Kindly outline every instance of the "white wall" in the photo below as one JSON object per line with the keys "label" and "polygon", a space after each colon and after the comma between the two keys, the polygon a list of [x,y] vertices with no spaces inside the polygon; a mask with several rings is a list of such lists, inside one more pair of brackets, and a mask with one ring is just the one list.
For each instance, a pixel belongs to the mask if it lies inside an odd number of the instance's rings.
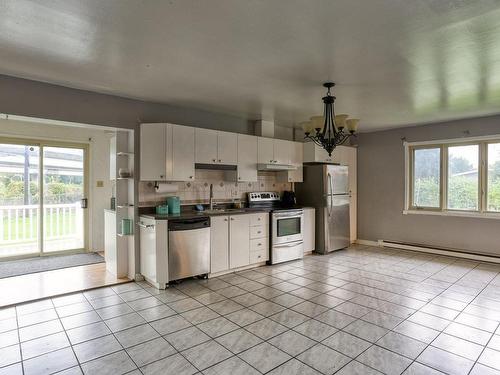
{"label": "white wall", "polygon": [[[111,182],[109,178],[109,144],[111,135],[109,132],[95,128],[74,127],[39,123],[33,123],[14,120],[10,120],[0,119],[0,137],[28,138],[33,139],[50,140],[83,143],[89,144],[89,245],[89,249],[96,251],[104,251],[104,208],[109,208],[111,193]],[[104,187],[97,187],[96,184],[99,180],[104,182]]]}

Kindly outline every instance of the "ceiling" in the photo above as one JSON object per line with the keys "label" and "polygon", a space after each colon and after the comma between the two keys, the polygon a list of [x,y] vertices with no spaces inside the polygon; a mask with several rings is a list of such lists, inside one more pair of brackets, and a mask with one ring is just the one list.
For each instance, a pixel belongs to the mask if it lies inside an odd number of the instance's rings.
{"label": "ceiling", "polygon": [[1,0],[0,8],[0,73],[94,91],[235,115],[250,119],[273,119],[281,126],[298,126],[299,122],[322,112],[323,81],[336,81],[336,112],[362,118],[359,129],[366,131],[403,125],[500,113],[500,0],[494,0],[130,0]]}

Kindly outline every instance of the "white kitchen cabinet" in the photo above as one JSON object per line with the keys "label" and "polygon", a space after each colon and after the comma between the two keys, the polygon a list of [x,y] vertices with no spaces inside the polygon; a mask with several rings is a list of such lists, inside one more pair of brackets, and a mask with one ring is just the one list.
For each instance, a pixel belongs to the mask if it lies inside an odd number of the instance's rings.
{"label": "white kitchen cabinet", "polygon": [[249,229],[250,219],[250,215],[234,215],[230,216],[229,235],[230,250],[229,254],[230,268],[236,268],[246,266],[250,264],[250,233]]}
{"label": "white kitchen cabinet", "polygon": [[140,267],[142,276],[151,284],[160,289],[165,289],[168,282],[168,222],[165,220],[155,220],[152,218],[141,216],[139,220],[140,236]]}
{"label": "white kitchen cabinet", "polygon": [[233,133],[206,129],[196,128],[195,131],[195,159],[196,163],[207,164],[218,164],[237,165],[237,134]]}
{"label": "white kitchen cabinet", "polygon": [[304,232],[304,253],[308,253],[315,250],[315,208],[304,208],[304,226],[303,224]]}
{"label": "white kitchen cabinet", "polygon": [[303,146],[302,142],[285,141],[288,148],[289,160],[287,164],[293,165],[297,169],[282,172],[278,172],[278,181],[283,182],[303,182]]}
{"label": "white kitchen cabinet", "polygon": [[350,200],[350,239],[351,243],[355,242],[357,238],[357,148],[353,147],[345,147],[342,154],[343,158],[342,163],[349,166],[349,187],[351,199]]}
{"label": "white kitchen cabinet", "polygon": [[291,144],[290,146],[291,142],[289,141],[278,139],[274,139],[273,142],[274,160],[276,164],[284,164],[282,165],[290,164]]}
{"label": "white kitchen cabinet", "polygon": [[208,129],[195,128],[195,159],[196,163],[207,164],[213,164],[217,163],[218,158],[217,151],[218,146],[217,143],[217,131]]}
{"label": "white kitchen cabinet", "polygon": [[105,209],[104,212],[104,246],[106,269],[109,272],[119,278],[126,277],[128,276],[128,249],[126,246],[122,246],[122,242],[126,240],[126,237],[121,237],[117,236],[117,224],[116,211]]}
{"label": "white kitchen cabinet", "polygon": [[303,145],[303,162],[314,162],[335,163],[339,163],[339,158],[336,156],[339,154],[338,150],[333,152],[331,157],[324,149],[312,142],[304,142]]}
{"label": "white kitchen cabinet", "polygon": [[178,181],[187,181],[194,180],[195,172],[194,160],[195,156],[194,145],[195,147],[194,128],[178,125],[170,124],[172,131],[172,139],[171,146],[167,144],[167,165],[169,155],[168,150],[168,146],[171,147],[172,173],[171,180]]}
{"label": "white kitchen cabinet", "polygon": [[257,181],[257,163],[258,159],[257,150],[258,147],[257,142],[257,137],[253,136],[238,134],[237,137],[237,178],[239,182],[248,181]]}
{"label": "white kitchen cabinet", "polygon": [[235,133],[226,132],[218,131],[217,134],[218,145],[217,149],[218,153],[218,163],[229,165],[237,165],[237,134]]}
{"label": "white kitchen cabinet", "polygon": [[260,137],[258,137],[258,163],[264,164],[273,163],[274,161],[274,139],[270,138]]}
{"label": "white kitchen cabinet", "polygon": [[165,180],[167,177],[166,165],[167,149],[166,140],[167,124],[159,123],[153,124],[141,124],[140,131],[140,164],[140,179],[148,181]]}
{"label": "white kitchen cabinet", "polygon": [[211,219],[211,237],[210,241],[211,255],[211,266],[210,273],[216,273],[221,272],[229,269],[229,216],[213,216]]}

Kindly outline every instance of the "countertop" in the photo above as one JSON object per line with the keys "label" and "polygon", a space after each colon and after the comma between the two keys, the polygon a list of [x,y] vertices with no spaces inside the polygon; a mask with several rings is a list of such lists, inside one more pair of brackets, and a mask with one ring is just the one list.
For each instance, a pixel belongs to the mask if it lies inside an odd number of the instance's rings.
{"label": "countertop", "polygon": [[216,216],[240,215],[244,214],[261,213],[269,213],[271,209],[242,209],[240,210],[232,210],[217,212],[211,212],[197,211],[191,210],[183,212],[179,214],[171,214],[163,215],[152,213],[144,213],[139,216],[156,220],[164,220],[183,219],[198,218]]}

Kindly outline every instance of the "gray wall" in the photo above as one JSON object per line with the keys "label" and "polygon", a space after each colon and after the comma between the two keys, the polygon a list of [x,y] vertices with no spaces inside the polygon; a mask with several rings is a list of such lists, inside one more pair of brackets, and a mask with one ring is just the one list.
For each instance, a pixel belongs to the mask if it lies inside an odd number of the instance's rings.
{"label": "gray wall", "polygon": [[83,123],[131,129],[135,129],[139,123],[152,122],[170,122],[184,125],[223,130],[247,134],[253,134],[254,129],[253,123],[241,118],[204,111],[177,107],[165,104],[148,102],[101,94],[2,75],[0,75],[0,112],[9,114]]}
{"label": "gray wall", "polygon": [[393,130],[359,134],[358,142],[358,238],[366,240],[392,240],[446,247],[465,250],[470,252],[500,255],[500,220],[489,219],[435,216],[425,215],[403,215],[405,187],[404,164],[404,148],[401,138],[406,137],[407,142],[458,138],[466,136],[466,131],[470,132],[470,136],[476,136],[500,134],[500,116],[494,116],[403,128]]}

